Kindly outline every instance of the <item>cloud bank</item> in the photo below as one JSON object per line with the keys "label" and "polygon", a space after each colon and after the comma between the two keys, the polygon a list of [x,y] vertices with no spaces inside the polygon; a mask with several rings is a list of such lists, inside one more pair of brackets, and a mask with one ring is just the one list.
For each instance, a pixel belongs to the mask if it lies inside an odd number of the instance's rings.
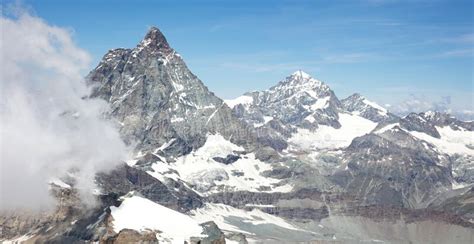
{"label": "cloud bank", "polygon": [[92,198],[91,191],[95,187],[93,179],[96,172],[109,170],[128,157],[128,150],[115,127],[102,116],[107,109],[106,102],[99,100],[83,99],[89,92],[82,77],[90,61],[89,55],[75,45],[68,30],[50,25],[41,19],[25,12],[18,12],[11,16],[2,14],[0,21],[2,35],[0,47],[1,60],[0,71],[0,152],[1,157],[0,180],[0,211],[15,208],[24,208],[39,209],[53,206],[54,201],[49,192],[49,183],[51,179],[63,177],[72,169],[76,169],[77,186],[83,198]]}
{"label": "cloud bank", "polygon": [[453,109],[452,98],[451,96],[441,96],[438,100],[432,101],[423,97],[411,94],[408,99],[402,101],[396,104],[392,105],[386,104],[390,111],[401,116],[404,116],[412,112],[418,113],[422,112],[431,111],[437,111],[447,113],[452,115],[461,120],[469,121],[474,119],[474,108],[472,103],[467,105],[467,109]]}

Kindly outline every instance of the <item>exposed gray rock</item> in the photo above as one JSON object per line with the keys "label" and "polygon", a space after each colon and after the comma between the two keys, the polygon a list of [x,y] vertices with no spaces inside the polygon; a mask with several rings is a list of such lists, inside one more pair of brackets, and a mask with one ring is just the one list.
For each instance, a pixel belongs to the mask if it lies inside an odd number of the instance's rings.
{"label": "exposed gray rock", "polygon": [[210,221],[211,222],[207,222],[200,224],[203,228],[204,229],[203,234],[207,236],[196,243],[205,244],[225,244],[225,236],[224,234],[214,222]]}
{"label": "exposed gray rock", "polygon": [[462,129],[470,131],[474,131],[474,121],[467,122],[458,120],[453,116],[450,115],[446,113],[431,111],[427,111],[429,112],[425,112],[418,114],[422,117],[429,123],[435,126],[441,126],[439,127],[449,126],[454,130],[462,130]]}
{"label": "exposed gray rock", "polygon": [[156,233],[150,231],[140,232],[139,232],[135,230],[127,229],[123,229],[116,235],[112,237],[109,237],[106,239],[101,240],[99,243],[104,244],[127,244],[131,243],[144,244],[157,244],[159,243],[156,237]]}
{"label": "exposed gray rock", "polygon": [[337,171],[333,177],[334,182],[342,185],[344,189],[357,195],[367,204],[374,204],[391,205],[409,208],[417,208],[424,207],[432,197],[451,188],[452,180],[451,171],[446,165],[450,162],[448,157],[439,157],[438,153],[424,142],[415,139],[409,134],[402,130],[385,132],[381,135],[370,134],[354,139],[343,156],[346,166],[344,170]]}
{"label": "exposed gray rock", "polygon": [[401,119],[399,123],[401,127],[410,131],[416,131],[425,133],[432,136],[436,138],[440,138],[440,134],[439,133],[434,126],[426,121],[423,117],[418,114],[414,113],[410,113],[410,114]]}
{"label": "exposed gray rock", "polygon": [[378,122],[386,120],[392,120],[398,118],[397,116],[387,111],[386,109],[375,104],[359,94],[360,93],[356,93],[342,100],[341,101],[343,109],[349,112],[360,115],[360,116],[375,122]]}
{"label": "exposed gray rock", "polygon": [[236,155],[235,155],[230,154],[225,157],[227,158],[218,157],[214,157],[213,159],[214,161],[222,163],[228,165],[233,163],[241,158],[240,156]]}
{"label": "exposed gray rock", "polygon": [[161,182],[144,171],[125,164],[107,174],[99,174],[97,177],[97,183],[104,193],[114,193],[120,195],[125,195],[131,191],[135,191],[141,194],[145,197],[164,206],[183,212],[203,206],[202,205],[202,201],[200,196],[181,182],[177,182],[169,178],[167,182]]}
{"label": "exposed gray rock", "polygon": [[241,233],[230,233],[226,235],[226,238],[230,240],[238,242],[238,244],[248,244],[248,242],[245,235]]}

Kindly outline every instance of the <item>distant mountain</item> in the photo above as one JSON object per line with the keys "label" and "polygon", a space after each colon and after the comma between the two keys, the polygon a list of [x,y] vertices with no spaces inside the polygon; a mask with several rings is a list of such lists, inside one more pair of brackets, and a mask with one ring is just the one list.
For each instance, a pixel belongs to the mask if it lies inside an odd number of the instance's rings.
{"label": "distant mountain", "polygon": [[369,100],[358,93],[352,95],[342,100],[341,100],[343,108],[347,111],[365,118],[370,120],[374,122],[379,122],[385,120],[391,120],[397,118],[397,116],[393,114],[388,112],[385,108]]}
{"label": "distant mountain", "polygon": [[[343,190],[363,199],[364,204],[387,204],[400,207],[413,208],[424,207],[441,192],[449,191],[456,184],[450,166],[456,164],[449,155],[460,153],[463,163],[457,163],[466,173],[467,162],[472,154],[472,123],[459,121],[449,115],[436,112],[413,114],[400,118],[381,106],[356,93],[340,101],[326,84],[301,71],[297,71],[273,87],[265,91],[248,93],[234,100],[225,100],[237,116],[247,123],[260,129],[259,137],[277,138],[288,143],[282,153],[289,157],[296,156],[300,159],[311,161],[321,161],[321,155],[336,150],[343,152],[338,157],[339,164],[333,165],[323,164],[323,168],[318,169],[330,174],[329,179]],[[455,132],[459,134],[459,138],[454,139]],[[448,130],[458,130],[451,133]],[[277,121],[279,126],[274,126]]]}
{"label": "distant mountain", "polygon": [[339,128],[337,110],[341,107],[341,103],[330,88],[322,82],[313,78],[303,71],[297,71],[266,91],[247,93],[234,100],[227,100],[226,103],[236,111],[236,113],[255,126],[261,126],[272,119],[276,119],[286,124],[311,128],[317,128],[317,124],[324,124],[335,128]]}
{"label": "distant mountain", "polygon": [[232,100],[226,100],[227,104],[232,107],[235,114],[248,124],[257,128],[259,140],[268,141],[278,150],[289,149],[288,145],[302,149],[318,149],[344,147],[349,145],[353,138],[369,133],[375,127],[377,122],[398,118],[376,103],[370,101],[358,94],[353,95],[341,101],[336,96],[329,86],[323,82],[313,78],[308,74],[300,70],[295,72],[268,90],[257,92],[247,93],[242,96]]}

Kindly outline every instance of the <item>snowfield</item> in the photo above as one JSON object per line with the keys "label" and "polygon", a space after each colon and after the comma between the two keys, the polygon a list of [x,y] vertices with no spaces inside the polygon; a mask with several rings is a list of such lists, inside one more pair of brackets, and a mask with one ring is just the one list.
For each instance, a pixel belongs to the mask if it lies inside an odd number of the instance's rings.
{"label": "snowfield", "polygon": [[162,231],[157,236],[160,242],[171,243],[177,243],[181,244],[185,241],[189,241],[189,237],[202,237],[203,229],[196,220],[186,215],[163,206],[140,196],[132,196],[130,197],[124,197],[122,204],[118,207],[111,206],[111,214],[113,218],[113,228],[116,233],[123,229],[131,229],[139,231],[150,230],[157,230]]}
{"label": "snowfield", "polygon": [[[268,224],[291,230],[298,230],[298,228],[289,223],[285,220],[279,217],[265,213],[257,209],[250,211],[239,209],[223,204],[206,203],[204,207],[191,211],[190,215],[197,221],[200,222],[214,221],[222,230],[229,231],[239,232],[252,235],[251,232],[242,230],[241,224],[249,224],[255,226]],[[240,221],[233,221],[232,218],[238,219]]]}
{"label": "snowfield", "polygon": [[[458,130],[453,130],[450,126],[440,127],[435,127],[442,137],[439,139],[431,136],[427,134],[421,132],[411,131],[410,133],[414,136],[418,138],[426,141],[432,144],[439,150],[442,152],[453,155],[454,154],[463,154],[474,155],[474,131]],[[468,147],[470,144],[471,148]]]}
{"label": "snowfield", "polygon": [[225,158],[229,155],[238,155],[234,152],[245,151],[243,148],[232,143],[217,133],[216,135],[209,135],[206,142],[203,146],[189,154],[176,159],[176,162],[168,164],[163,162],[159,162],[152,165],[153,171],[148,171],[149,174],[161,181],[166,181],[165,177],[177,180],[182,180],[194,186],[198,192],[205,195],[215,193],[223,190],[234,191],[242,190],[251,191],[262,191],[262,188],[269,192],[288,192],[292,190],[292,185],[279,185],[280,180],[268,177],[262,176],[263,171],[272,170],[272,166],[257,159],[253,153],[240,155],[240,159],[230,164],[219,163],[212,158],[216,157]]}
{"label": "snowfield", "polygon": [[356,115],[344,113],[339,113],[339,121],[341,126],[338,130],[330,126],[320,125],[319,128],[314,131],[299,128],[297,132],[289,140],[290,143],[297,147],[305,150],[318,149],[332,149],[346,147],[351,143],[354,138],[367,134],[375,128],[377,124],[369,120]]}
{"label": "snowfield", "polygon": [[241,104],[244,105],[252,104],[253,102],[253,97],[245,95],[238,97],[234,99],[225,100],[224,102],[232,109],[233,108],[237,105]]}

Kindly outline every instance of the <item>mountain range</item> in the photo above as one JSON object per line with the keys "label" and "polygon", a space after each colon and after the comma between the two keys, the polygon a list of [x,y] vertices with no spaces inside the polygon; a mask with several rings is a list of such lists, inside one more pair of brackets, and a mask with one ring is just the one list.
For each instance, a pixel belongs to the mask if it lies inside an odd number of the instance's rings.
{"label": "mountain range", "polygon": [[408,114],[402,118],[357,93],[340,100],[327,84],[300,70],[296,71],[266,90],[250,92],[231,100],[223,100],[210,91],[188,68],[180,55],[172,48],[158,28],[152,27],[136,48],[109,50],[97,66],[87,75],[86,80],[92,91],[88,99],[104,99],[111,107],[106,116],[116,123],[124,141],[135,148],[135,156],[112,171],[98,174],[96,178],[98,205],[92,209],[83,207],[74,186],[74,178],[66,177],[51,183],[51,189],[60,202],[55,213],[37,215],[15,212],[0,216],[1,227],[0,240],[61,243],[99,242],[104,243],[248,243],[334,242],[445,243],[472,243],[474,236],[474,122],[461,121],[447,114],[434,111]]}

